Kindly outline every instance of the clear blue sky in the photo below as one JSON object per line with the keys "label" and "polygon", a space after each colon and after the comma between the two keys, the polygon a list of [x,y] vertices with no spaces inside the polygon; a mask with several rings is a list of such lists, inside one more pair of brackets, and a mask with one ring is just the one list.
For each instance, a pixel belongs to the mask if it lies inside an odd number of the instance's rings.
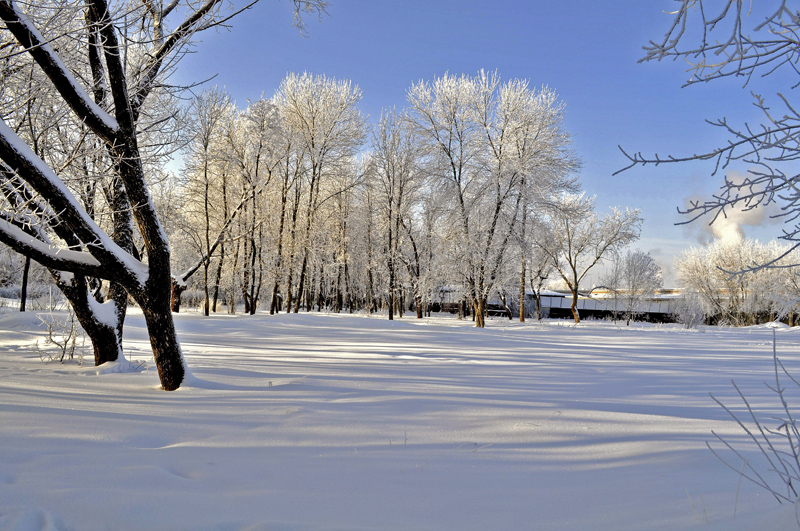
{"label": "clear blue sky", "polygon": [[[574,148],[584,163],[580,178],[588,194],[596,194],[599,211],[612,206],[641,207],[646,223],[638,247],[653,254],[664,268],[667,284],[673,284],[669,269],[673,254],[698,241],[704,227],[676,227],[674,223],[683,219],[675,211],[690,196],[710,194],[721,184],[721,176],[712,179],[708,165],[673,165],[633,169],[612,178],[612,173],[627,164],[617,145],[629,151],[681,155],[712,149],[727,137],[703,121],[726,116],[735,123],[756,122],[760,116],[752,106],[751,89],[773,95],[781,79],[758,80],[746,88],[736,79],[681,89],[687,77],[686,64],[671,62],[638,64],[643,45],[664,35],[673,17],[664,12],[676,8],[672,0],[563,0],[559,2],[540,0],[330,0],[328,16],[307,19],[307,38],[291,27],[293,6],[289,0],[262,0],[256,7],[233,20],[229,31],[204,33],[195,53],[184,58],[173,81],[187,83],[218,75],[211,83],[226,87],[241,106],[263,94],[271,96],[287,72],[309,72],[353,81],[363,92],[362,111],[374,121],[384,107],[404,107],[406,90],[413,82],[449,73],[474,75],[481,69],[498,71],[504,78],[528,78],[533,86],[548,85],[567,103],[566,125],[574,137]],[[780,233],[779,225],[743,226],[746,235],[764,240]],[[788,92],[788,82],[778,88]]]}

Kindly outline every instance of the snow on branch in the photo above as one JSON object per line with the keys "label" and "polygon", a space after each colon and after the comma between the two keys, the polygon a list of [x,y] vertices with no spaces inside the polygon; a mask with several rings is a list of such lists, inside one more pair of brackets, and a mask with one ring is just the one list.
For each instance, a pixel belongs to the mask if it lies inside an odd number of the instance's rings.
{"label": "snow on branch", "polygon": [[108,278],[108,270],[103,268],[98,260],[88,252],[65,249],[40,240],[28,234],[20,228],[0,217],[0,241],[21,254],[30,257],[48,268],[93,276],[101,278]]}
{"label": "snow on branch", "polygon": [[[55,223],[65,223],[75,235],[105,267],[105,274],[99,275],[106,279],[110,275],[119,274],[136,277],[142,285],[147,278],[147,267],[115,243],[91,218],[80,205],[72,193],[50,167],[39,158],[24,141],[22,141],[4,121],[0,120],[0,159],[48,202],[53,212],[59,213]],[[29,245],[27,248],[32,254],[47,259],[46,253]]]}
{"label": "snow on branch", "polygon": [[19,11],[12,0],[0,0],[0,17],[5,23],[7,28],[28,52],[45,73],[64,100],[73,110],[79,118],[106,141],[112,142],[118,130],[117,121],[93,101],[45,39],[23,12]]}

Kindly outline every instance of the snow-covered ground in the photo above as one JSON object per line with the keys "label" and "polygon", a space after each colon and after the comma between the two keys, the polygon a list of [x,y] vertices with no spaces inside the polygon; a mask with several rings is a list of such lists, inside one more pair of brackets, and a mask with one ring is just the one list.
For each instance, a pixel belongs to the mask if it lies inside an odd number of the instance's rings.
{"label": "snow-covered ground", "polygon": [[[778,405],[763,383],[771,378],[772,331],[766,328],[685,330],[672,326],[555,322],[518,324],[495,318],[484,331],[449,316],[423,320],[311,314],[203,317],[193,313],[176,315],[184,352],[193,375],[178,392],[159,391],[141,315],[132,311],[126,323],[126,352],[131,362],[147,361],[144,372],[118,373],[73,364],[43,363],[30,347],[43,334],[36,313],[0,314],[0,528],[24,530],[159,529],[240,530],[485,530],[798,529],[795,507],[783,505],[721,464],[704,445],[714,430],[735,442],[744,441],[738,426],[707,396],[710,392],[736,406],[732,377],[766,416]],[[800,374],[800,335],[785,329],[777,331],[779,352],[788,366]],[[745,456],[757,463],[759,454],[747,448]]]}

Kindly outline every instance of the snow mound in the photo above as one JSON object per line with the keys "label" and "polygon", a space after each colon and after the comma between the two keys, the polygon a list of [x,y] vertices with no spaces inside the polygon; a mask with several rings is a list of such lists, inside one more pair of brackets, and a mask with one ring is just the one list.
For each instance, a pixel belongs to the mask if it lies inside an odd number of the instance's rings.
{"label": "snow mound", "polygon": [[111,362],[107,362],[99,366],[90,368],[87,372],[99,375],[126,373],[139,373],[147,370],[146,363],[144,362],[131,362],[121,356],[117,361]]}

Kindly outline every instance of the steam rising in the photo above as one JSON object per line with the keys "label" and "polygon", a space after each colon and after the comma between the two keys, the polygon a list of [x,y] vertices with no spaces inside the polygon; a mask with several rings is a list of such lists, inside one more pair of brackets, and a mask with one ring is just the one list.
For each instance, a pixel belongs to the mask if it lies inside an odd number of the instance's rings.
{"label": "steam rising", "polygon": [[[736,241],[742,241],[745,237],[745,227],[753,227],[765,225],[774,225],[782,222],[774,217],[780,213],[780,209],[774,202],[766,206],[762,205],[748,210],[744,204],[737,204],[735,208],[726,208],[724,214],[720,214],[712,224],[708,218],[701,218],[688,226],[688,232],[701,243],[707,243],[713,239]],[[727,177],[734,182],[741,182],[744,178],[744,174],[729,171]],[[694,195],[686,199],[685,204],[687,206],[696,201],[702,202],[707,199],[707,196]]]}

